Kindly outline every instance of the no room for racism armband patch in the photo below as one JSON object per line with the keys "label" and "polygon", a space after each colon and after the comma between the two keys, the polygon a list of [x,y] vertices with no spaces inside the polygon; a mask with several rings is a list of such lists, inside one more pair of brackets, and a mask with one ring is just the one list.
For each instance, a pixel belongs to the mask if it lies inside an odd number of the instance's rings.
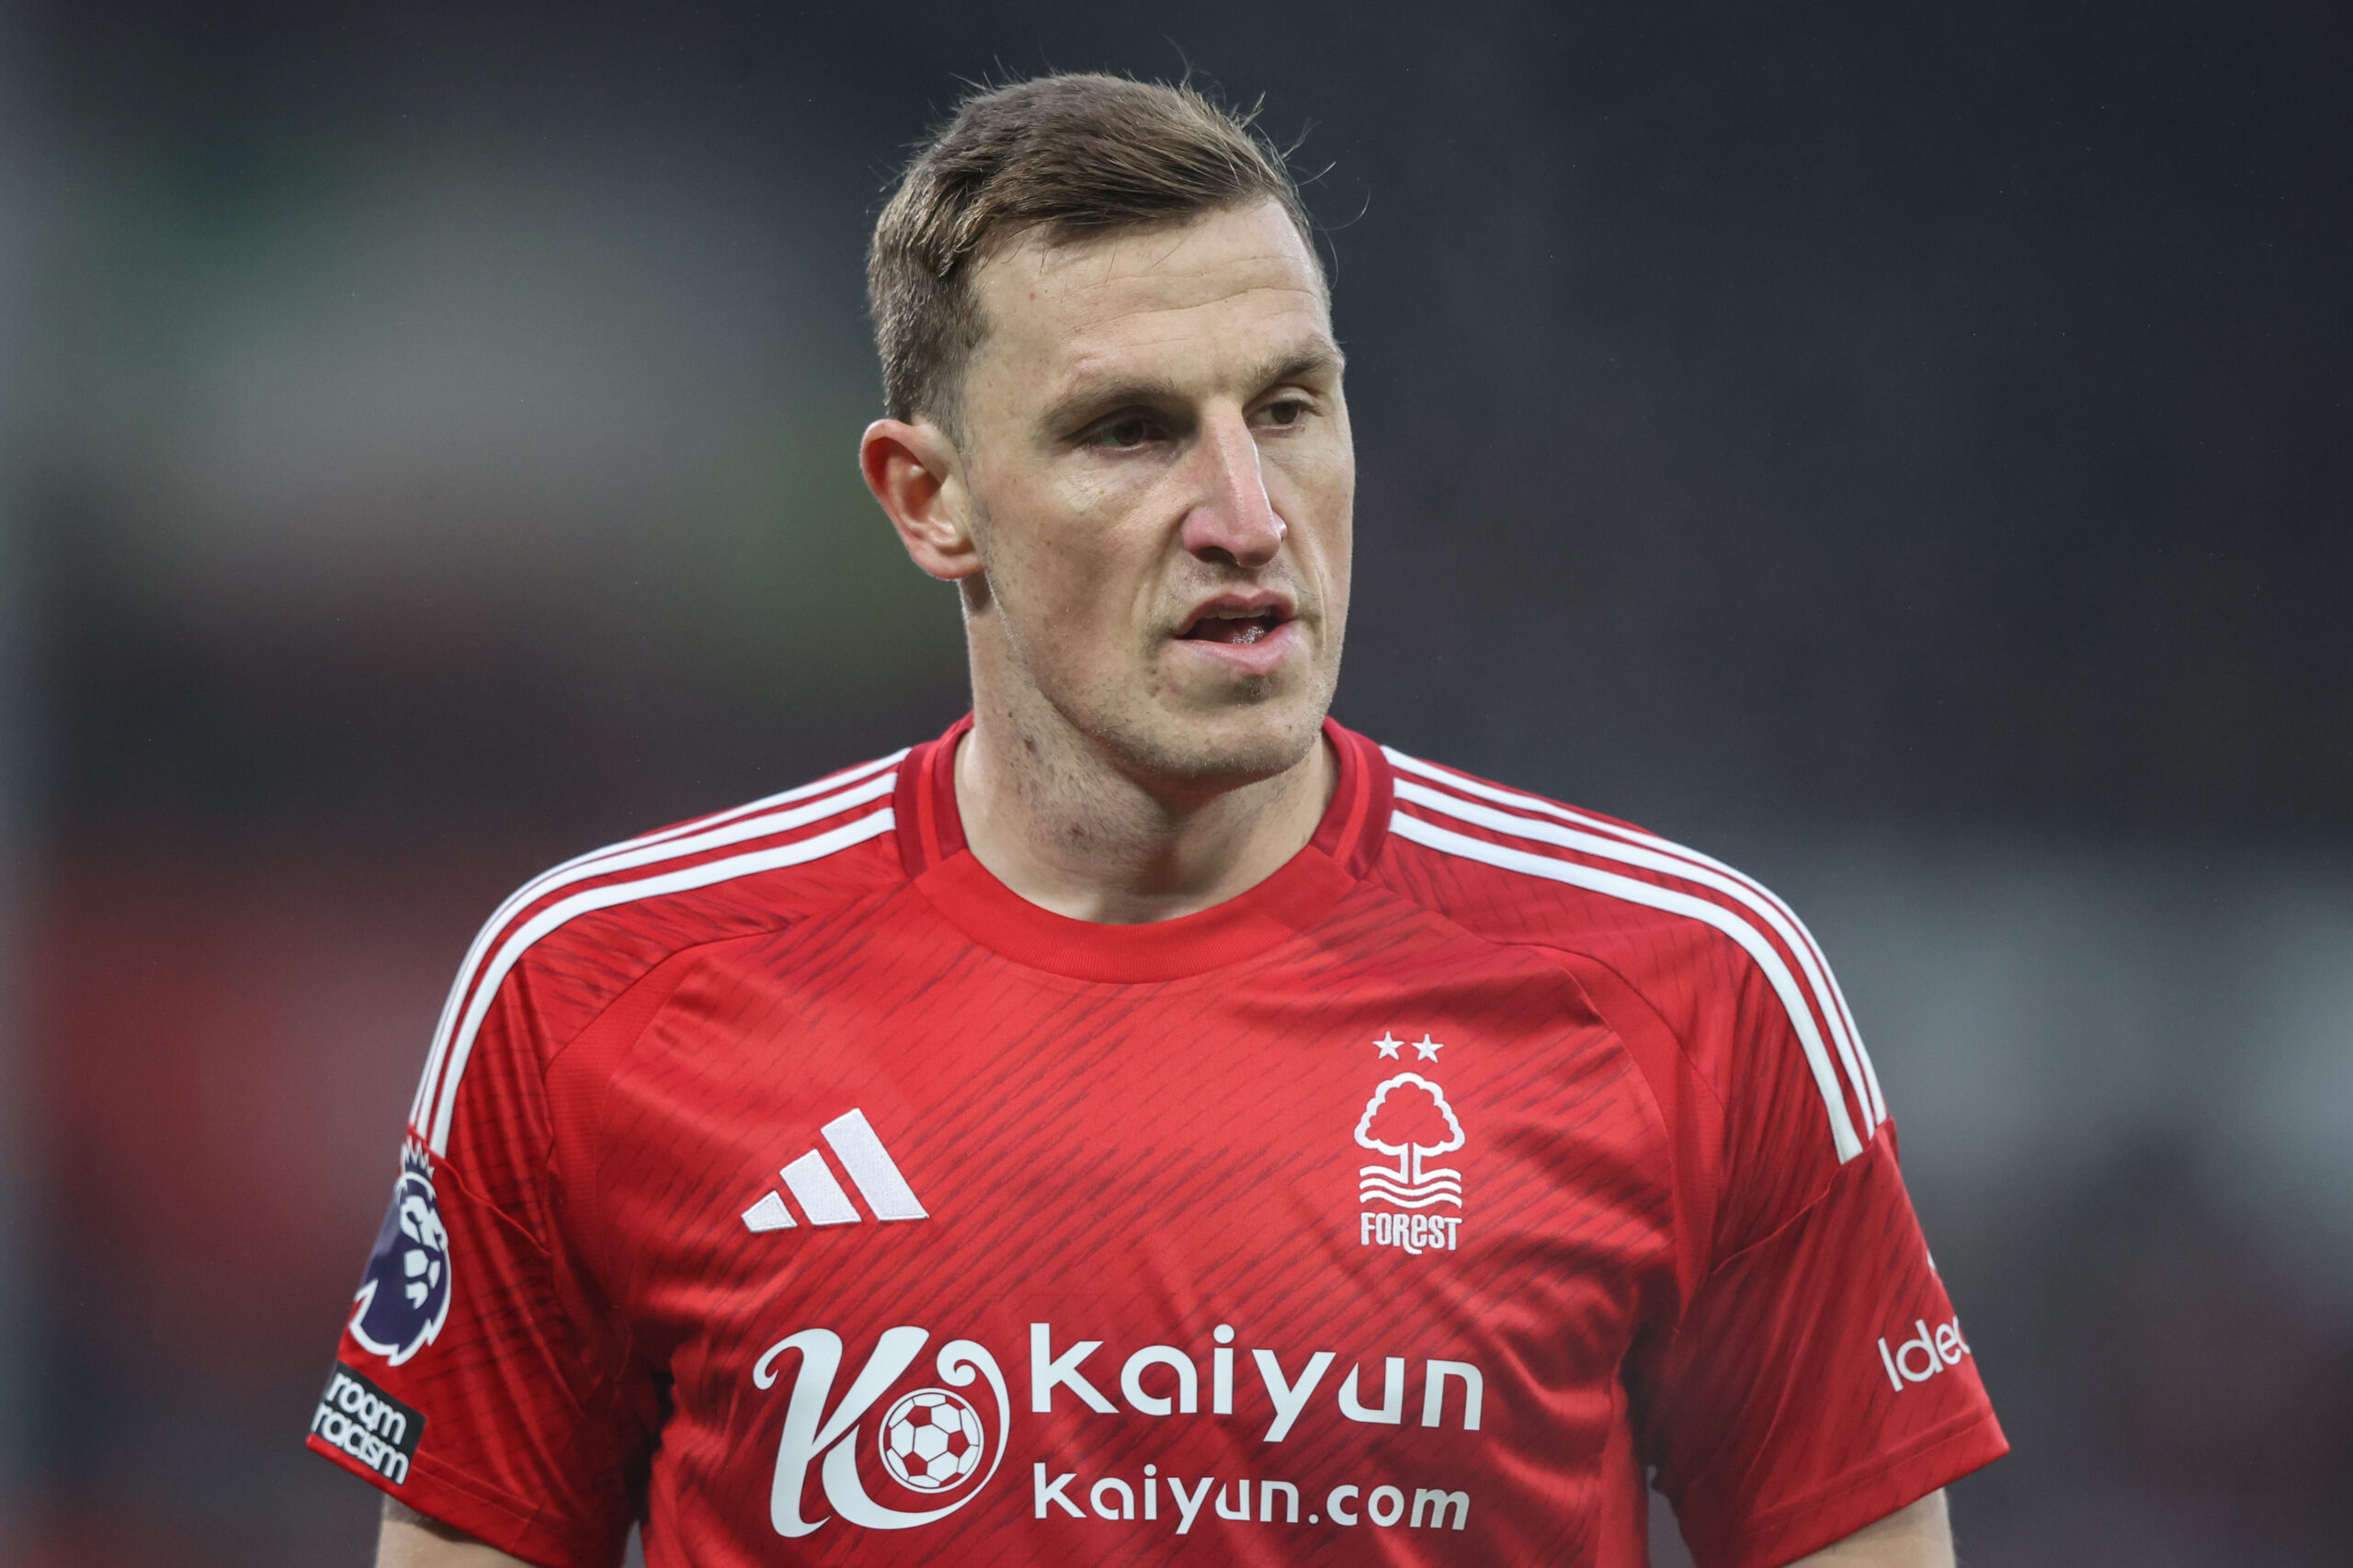
{"label": "no room for racism armband patch", "polygon": [[338,1361],[315,1411],[310,1431],[396,1485],[404,1483],[423,1431],[424,1415],[388,1394],[358,1372]]}

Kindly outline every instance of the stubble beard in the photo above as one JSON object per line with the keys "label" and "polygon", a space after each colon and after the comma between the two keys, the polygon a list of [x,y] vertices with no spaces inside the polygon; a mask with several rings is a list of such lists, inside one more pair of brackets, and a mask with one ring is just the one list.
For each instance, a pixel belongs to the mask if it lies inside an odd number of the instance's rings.
{"label": "stubble beard", "polygon": [[1339,628],[1315,615],[1319,648],[1305,668],[1290,676],[1234,681],[1205,708],[1170,690],[1157,665],[1158,647],[1142,650],[1141,680],[1111,676],[1067,681],[1029,655],[1003,597],[991,586],[983,594],[998,649],[998,706],[1021,739],[1029,766],[1038,770],[1030,784],[1055,795],[1085,790],[1106,767],[1149,794],[1170,801],[1202,801],[1278,777],[1303,762],[1315,745],[1336,686]]}
{"label": "stubble beard", "polygon": [[1245,787],[1280,775],[1302,762],[1315,744],[1332,695],[1330,679],[1317,666],[1305,673],[1304,681],[1255,680],[1238,683],[1232,696],[1198,718],[1147,693],[1141,703],[1107,705],[1110,716],[1089,737],[1139,784],[1209,795]]}
{"label": "stubble beard", "polygon": [[1032,760],[1060,784],[1079,786],[1106,767],[1156,798],[1201,801],[1279,776],[1304,760],[1317,742],[1335,684],[1327,660],[1319,660],[1299,678],[1240,681],[1205,710],[1194,702],[1170,703],[1170,694],[1159,681],[1097,680],[1063,683],[1023,659],[1017,637],[1005,636],[1011,688],[1002,695]]}

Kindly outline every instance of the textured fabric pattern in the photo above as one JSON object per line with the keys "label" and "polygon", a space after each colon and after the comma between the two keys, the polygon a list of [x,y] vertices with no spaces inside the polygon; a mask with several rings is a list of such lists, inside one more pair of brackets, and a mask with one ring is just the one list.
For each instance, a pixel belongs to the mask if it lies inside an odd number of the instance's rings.
{"label": "textured fabric pattern", "polygon": [[406,1159],[429,1170],[449,1267],[445,1321],[433,1322],[431,1219],[386,1225],[370,1288],[410,1294],[367,1315],[375,1348],[347,1333],[338,1358],[423,1419],[413,1465],[396,1480],[314,1433],[312,1446],[432,1516],[549,1568],[612,1562],[635,1516],[654,1568],[785,1562],[1643,1563],[1644,1468],[1654,1466],[1707,1568],[1785,1562],[1996,1457],[2004,1445],[1904,1193],[1879,1086],[1812,939],[1761,891],[1635,830],[1397,756],[1332,725],[1341,779],[1314,841],[1271,880],[1223,906],[1159,926],[1107,928],[1054,917],[998,885],[963,845],[949,772],[961,725],[940,741],[774,800],[585,858],[508,901],[461,972],[419,1092]]}

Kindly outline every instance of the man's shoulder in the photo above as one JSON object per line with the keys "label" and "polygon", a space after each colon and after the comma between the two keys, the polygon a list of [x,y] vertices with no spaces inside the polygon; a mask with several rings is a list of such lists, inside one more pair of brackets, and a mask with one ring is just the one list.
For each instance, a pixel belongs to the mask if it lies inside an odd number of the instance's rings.
{"label": "man's shoulder", "polygon": [[841,906],[898,880],[892,803],[904,750],[750,802],[678,823],[574,857],[530,879],[506,898],[482,926],[460,970],[443,1023],[444,1031],[465,1030],[504,985],[529,989],[533,1009],[560,1038],[568,1014],[594,1011],[679,950],[783,926]]}
{"label": "man's shoulder", "polygon": [[483,928],[493,953],[510,949],[542,971],[574,951],[613,958],[631,953],[637,969],[683,949],[792,923],[856,899],[899,876],[891,834],[901,751],[757,800],[663,827],[575,857],[535,877],[508,897]]}
{"label": "man's shoulder", "polygon": [[505,1039],[502,1053],[536,1071],[624,994],[676,954],[718,942],[777,929],[854,903],[902,881],[893,835],[893,797],[904,750],[750,802],[676,824],[575,857],[523,883],[484,922],[460,967],[438,1021],[411,1119],[438,1154],[448,1139],[460,1084],[486,1038]]}
{"label": "man's shoulder", "polygon": [[1394,798],[1382,875],[1400,892],[1487,939],[1546,949],[1574,960],[1585,973],[1666,1026],[1682,1051],[1721,1082],[1757,1058],[1754,1046],[1766,1041],[1768,1059],[1799,1063],[1824,1102],[1840,1158],[1849,1157],[1886,1113],[1868,1058],[1821,948],[1792,909],[1764,885],[1716,858],[1619,819],[1507,787],[1385,748]]}
{"label": "man's shoulder", "polygon": [[1386,863],[1392,881],[1458,923],[1494,939],[1570,948],[1710,944],[1724,936],[1725,916],[1772,926],[1795,921],[1779,899],[1760,884],[1721,861],[1630,822],[1384,747],[1393,797]]}

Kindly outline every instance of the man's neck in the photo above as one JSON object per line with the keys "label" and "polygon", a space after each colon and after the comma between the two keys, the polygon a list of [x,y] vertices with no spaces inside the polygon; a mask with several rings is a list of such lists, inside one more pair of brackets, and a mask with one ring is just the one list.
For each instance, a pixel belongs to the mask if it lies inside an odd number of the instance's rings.
{"label": "man's neck", "polygon": [[1328,742],[1319,740],[1299,764],[1272,778],[1205,795],[1154,791],[1075,744],[1032,747],[1014,722],[982,709],[953,765],[957,804],[968,846],[991,873],[1023,898],[1054,913],[1098,924],[1139,924],[1176,918],[1232,899],[1272,875],[1312,839],[1338,779],[1338,765]]}

